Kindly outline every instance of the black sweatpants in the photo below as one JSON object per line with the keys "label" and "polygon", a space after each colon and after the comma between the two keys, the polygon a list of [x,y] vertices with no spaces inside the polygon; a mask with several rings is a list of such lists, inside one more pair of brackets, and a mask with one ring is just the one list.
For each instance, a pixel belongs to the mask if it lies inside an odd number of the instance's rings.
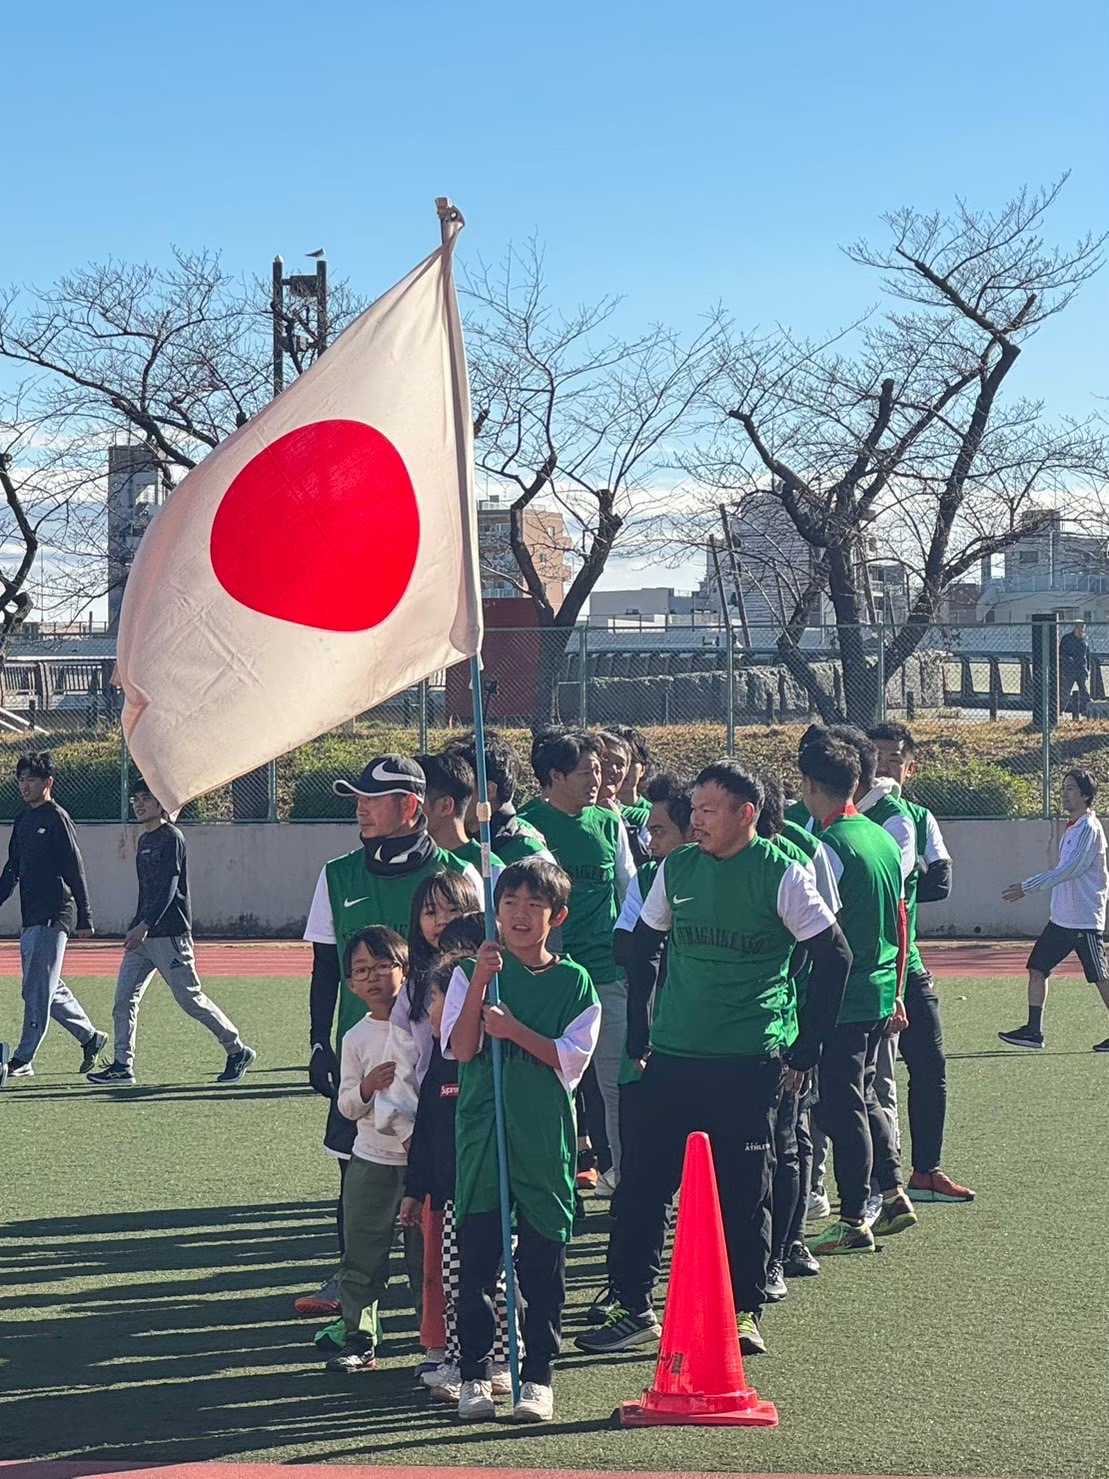
{"label": "black sweatpants", "polygon": [[932,977],[925,971],[908,975],[904,996],[908,1025],[900,1034],[900,1051],[908,1070],[908,1112],[913,1170],[926,1174],[941,1167],[947,1103],[946,1065],[938,997]]}
{"label": "black sweatpants", "polygon": [[775,1164],[773,1186],[771,1259],[782,1261],[789,1247],[803,1239],[811,1180],[812,1150],[809,1103],[810,1091],[807,1085],[802,1094],[782,1093],[775,1118]]}
{"label": "black sweatpants", "polygon": [[597,1163],[597,1169],[603,1174],[612,1168],[612,1157],[607,1136],[604,1101],[597,1078],[595,1064],[591,1060],[576,1091],[577,1122],[578,1134],[589,1138]]}
{"label": "black sweatpants", "polygon": [[[460,1276],[457,1316],[462,1380],[488,1380],[497,1327],[496,1308],[498,1277],[503,1263],[500,1213],[496,1210],[465,1216],[458,1225]],[[521,1381],[551,1385],[553,1362],[559,1351],[565,1291],[566,1243],[553,1242],[536,1231],[517,1207],[517,1242],[515,1260],[518,1286],[526,1306],[522,1323],[525,1354],[521,1363]]]}
{"label": "black sweatpants", "polygon": [[874,1088],[875,1065],[885,1029],[885,1018],[880,1022],[839,1024],[824,1045],[819,1066],[820,1082],[816,1121],[832,1143],[836,1178],[840,1193],[842,1219],[853,1223],[862,1220],[873,1174],[883,1192],[901,1183],[900,1164],[889,1119],[878,1103]]}
{"label": "black sweatpants", "polygon": [[630,1157],[626,1149],[621,1170],[620,1199],[613,1220],[608,1252],[609,1281],[619,1302],[634,1313],[647,1309],[660,1271],[670,1204],[680,1185],[687,1137],[695,1131],[707,1131],[712,1145],[736,1310],[759,1314],[765,1299],[766,1267],[770,1254],[774,1119],[783,1068],[778,1058],[685,1058],[653,1052],[639,1086],[639,1134],[632,1136]]}

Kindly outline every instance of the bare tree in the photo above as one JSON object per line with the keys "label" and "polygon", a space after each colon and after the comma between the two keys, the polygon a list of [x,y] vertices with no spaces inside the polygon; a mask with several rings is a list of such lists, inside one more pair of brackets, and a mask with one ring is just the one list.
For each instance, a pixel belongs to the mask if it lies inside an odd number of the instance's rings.
{"label": "bare tree", "polygon": [[[7,416],[10,468],[4,490],[13,519],[20,500],[49,564],[52,605],[73,612],[107,593],[106,463],[109,444],[122,437],[149,445],[168,484],[181,476],[272,397],[272,288],[268,281],[237,278],[225,270],[217,253],[175,250],[167,267],[112,261],[79,269],[48,289],[10,288],[0,296],[0,356],[31,372]],[[293,373],[307,369],[321,350],[307,305],[291,297],[281,323]],[[331,281],[329,317],[332,330],[339,333],[362,307],[347,283]]]}
{"label": "bare tree", "polygon": [[[71,604],[89,573],[84,567],[89,551],[101,543],[103,456],[98,466],[90,464],[86,449],[71,437],[62,435],[27,410],[27,387],[15,391],[0,412],[0,488],[4,496],[0,546],[0,658],[35,607],[31,586],[35,564],[47,553],[56,564],[64,592],[55,588],[48,607]],[[99,594],[103,587],[103,571],[99,571],[99,586],[92,594]]]}
{"label": "bare tree", "polygon": [[[694,406],[706,393],[718,367],[718,325],[715,318],[689,343],[661,324],[632,339],[621,338],[613,326],[620,300],[609,296],[566,315],[549,306],[541,252],[534,240],[524,252],[511,251],[496,271],[481,264],[465,280],[477,461],[487,480],[510,488],[509,543],[515,568],[507,577],[532,600],[544,638],[538,714],[553,715],[557,704],[557,676],[568,636],[618,543],[624,545],[658,508],[657,474],[673,465],[675,444]],[[567,548],[557,538],[545,549],[533,512],[546,505],[561,510],[570,536]],[[556,603],[543,567],[570,554],[576,565],[562,600]]]}
{"label": "bare tree", "polygon": [[[48,289],[10,289],[0,297],[0,356],[48,374],[38,380],[36,411],[85,435],[97,431],[107,438],[125,431],[148,443],[169,466],[186,471],[272,397],[272,311],[270,284],[235,277],[224,269],[218,253],[175,250],[169,267],[113,261],[80,269]],[[319,351],[308,317],[302,323],[293,306],[283,328],[295,372],[308,368]],[[338,333],[362,307],[346,282],[331,282],[328,320]]]}
{"label": "bare tree", "polygon": [[848,717],[871,723],[878,699],[878,661],[866,645],[872,617],[866,575],[869,548],[879,523],[916,578],[906,618],[887,633],[883,657],[887,679],[896,674],[920,644],[947,587],[979,563],[1042,528],[1053,517],[1052,500],[1066,491],[1074,513],[1083,489],[1101,484],[1109,460],[1105,440],[1093,420],[1048,425],[1040,404],[1002,394],[1024,344],[1040,325],[1063,310],[1102,263],[1102,241],[1088,236],[1067,250],[1045,244],[1041,224],[1063,185],[1022,193],[994,214],[959,204],[949,217],[906,208],[884,218],[890,240],[879,248],[860,240],[847,252],[854,262],[879,270],[891,305],[882,316],[867,316],[827,342],[815,343],[781,331],[767,337],[743,333],[732,338],[725,375],[714,388],[715,432],[684,464],[712,493],[742,502],[757,493],[774,499],[811,555],[776,645],[783,661],[827,720],[842,716],[799,643],[825,593],[834,609]]}

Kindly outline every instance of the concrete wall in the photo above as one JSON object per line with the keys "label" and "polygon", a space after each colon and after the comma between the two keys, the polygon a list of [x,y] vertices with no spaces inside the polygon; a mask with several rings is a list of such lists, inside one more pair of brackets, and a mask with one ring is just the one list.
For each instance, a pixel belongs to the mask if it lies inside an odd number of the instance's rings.
{"label": "concrete wall", "polygon": [[[354,823],[280,824],[245,824],[185,826],[188,851],[188,869],[196,933],[200,936],[297,937],[301,934],[321,866],[328,860],[359,845]],[[89,883],[94,921],[100,934],[122,934],[133,916],[137,893],[134,857],[140,829],[135,825],[107,824],[76,824],[76,829]],[[0,932],[12,934],[20,927],[17,895],[0,909]]]}
{"label": "concrete wall", "polygon": [[[322,863],[358,845],[355,826],[349,823],[194,825],[185,828],[196,930],[199,936],[295,937],[300,935]],[[1063,821],[949,821],[942,828],[955,864],[953,896],[943,903],[922,906],[919,917],[923,936],[1036,936],[1047,919],[1048,894],[1037,894],[1009,906],[999,898],[1003,886],[1056,865]],[[121,935],[132,917],[136,895],[134,856],[139,830],[135,825],[77,824],[77,831],[89,879],[94,915],[100,933]],[[0,911],[0,933],[13,934],[19,928],[18,901],[14,897]]]}
{"label": "concrete wall", "polygon": [[940,823],[953,863],[953,885],[951,897],[942,903],[920,906],[918,921],[921,936],[1035,937],[1048,920],[1049,890],[1031,895],[1014,904],[1007,904],[999,897],[1004,886],[1057,866],[1059,842],[1067,823],[1062,820],[981,821],[953,820]]}

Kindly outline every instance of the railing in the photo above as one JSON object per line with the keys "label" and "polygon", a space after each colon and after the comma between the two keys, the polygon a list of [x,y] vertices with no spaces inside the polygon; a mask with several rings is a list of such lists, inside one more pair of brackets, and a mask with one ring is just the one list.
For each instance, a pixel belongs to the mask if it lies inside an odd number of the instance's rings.
{"label": "railing", "polygon": [[[545,723],[632,724],[644,731],[661,764],[688,774],[726,752],[792,776],[798,738],[807,724],[828,715],[870,723],[896,717],[914,726],[921,764],[914,789],[940,815],[1001,817],[1053,814],[1060,772],[1070,765],[1087,765],[1100,777],[1109,771],[1109,705],[1106,701],[1109,627],[1091,628],[1090,712],[1079,724],[1070,715],[1057,670],[1057,628],[1048,624],[929,628],[908,661],[894,669],[889,650],[892,633],[879,625],[851,634],[824,627],[804,634],[801,666],[784,662],[774,628],[752,629],[748,643],[724,626],[633,632],[583,626],[564,632],[487,630],[484,651],[484,698],[489,722],[506,732],[526,760],[533,731]],[[78,820],[119,821],[125,814],[134,777],[122,742],[111,650],[87,653],[66,642],[66,655],[9,656],[0,676],[0,818],[10,819],[19,807],[13,762],[30,748],[53,748],[59,768],[58,798]],[[190,804],[183,820],[307,821],[349,816],[350,805],[330,793],[334,775],[356,773],[374,752],[435,750],[470,722],[467,673],[456,668],[412,689],[277,761],[273,766]],[[845,637],[857,635],[861,663],[844,662]]]}

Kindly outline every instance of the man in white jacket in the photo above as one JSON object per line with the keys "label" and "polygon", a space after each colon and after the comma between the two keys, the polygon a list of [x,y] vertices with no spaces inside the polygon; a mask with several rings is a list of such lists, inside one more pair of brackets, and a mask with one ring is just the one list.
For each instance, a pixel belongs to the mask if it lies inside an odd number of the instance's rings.
{"label": "man in white jacket", "polygon": [[[1060,859],[1058,867],[1006,887],[1001,898],[1012,903],[1035,891],[1051,888],[1050,920],[1036,942],[1028,960],[1028,1021],[1018,1029],[999,1033],[1000,1040],[1012,1046],[1036,1050],[1044,1049],[1042,1021],[1051,971],[1073,951],[1083,967],[1087,981],[1096,984],[1103,1000],[1109,1008],[1109,977],[1103,940],[1109,884],[1105,835],[1093,809],[1098,785],[1087,770],[1067,771],[1062,784],[1062,803],[1069,820],[1060,845]],[[1109,1038],[1095,1045],[1094,1051],[1109,1052]]]}

